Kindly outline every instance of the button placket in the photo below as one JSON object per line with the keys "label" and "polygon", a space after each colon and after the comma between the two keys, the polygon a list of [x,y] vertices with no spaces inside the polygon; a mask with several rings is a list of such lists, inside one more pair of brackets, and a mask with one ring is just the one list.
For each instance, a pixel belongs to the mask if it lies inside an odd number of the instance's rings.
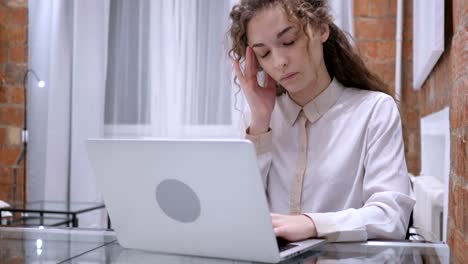
{"label": "button placket", "polygon": [[308,121],[303,111],[299,115],[298,123],[299,127],[299,140],[300,144],[297,163],[297,171],[294,179],[292,183],[290,195],[290,214],[296,215],[301,213],[301,205],[303,184],[304,176],[306,169],[307,162],[308,136]]}

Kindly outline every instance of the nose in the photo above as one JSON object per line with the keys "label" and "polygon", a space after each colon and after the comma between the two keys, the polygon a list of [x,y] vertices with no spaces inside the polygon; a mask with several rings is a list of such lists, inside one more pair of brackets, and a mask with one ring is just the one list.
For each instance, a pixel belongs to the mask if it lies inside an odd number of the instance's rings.
{"label": "nose", "polygon": [[288,59],[286,55],[282,52],[272,52],[273,54],[274,64],[275,68],[280,70],[284,68],[288,65]]}

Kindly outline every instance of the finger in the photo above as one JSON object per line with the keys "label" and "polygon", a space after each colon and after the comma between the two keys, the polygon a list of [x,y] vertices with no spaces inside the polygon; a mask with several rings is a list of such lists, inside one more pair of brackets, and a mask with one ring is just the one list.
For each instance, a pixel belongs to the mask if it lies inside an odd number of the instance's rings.
{"label": "finger", "polygon": [[265,83],[265,88],[268,90],[275,90],[276,88],[276,84],[273,78],[268,74],[266,74]]}
{"label": "finger", "polygon": [[252,49],[253,48],[247,47],[246,58],[245,70],[244,75],[246,79],[256,78],[258,70],[258,63],[256,59],[255,55]]}
{"label": "finger", "polygon": [[283,226],[279,227],[274,228],[274,230],[275,236],[280,237],[284,237],[286,233],[286,228]]}
{"label": "finger", "polygon": [[279,220],[272,220],[272,224],[274,228],[281,226],[283,222]]}
{"label": "finger", "polygon": [[242,84],[245,83],[245,79],[243,74],[242,73],[240,66],[240,64],[239,60],[233,60],[233,64],[236,74],[237,77],[241,83],[241,86],[245,86]]}
{"label": "finger", "polygon": [[272,218],[273,219],[277,219],[282,217],[282,215],[281,214],[271,213],[270,214]]}

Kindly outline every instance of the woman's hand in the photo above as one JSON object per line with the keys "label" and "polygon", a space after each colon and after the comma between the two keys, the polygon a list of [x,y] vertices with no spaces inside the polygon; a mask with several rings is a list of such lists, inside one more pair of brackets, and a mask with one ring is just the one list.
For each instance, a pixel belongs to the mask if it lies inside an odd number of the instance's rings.
{"label": "woman's hand", "polygon": [[276,97],[275,90],[275,82],[267,73],[265,80],[265,87],[259,86],[257,79],[257,73],[259,68],[259,64],[251,47],[247,47],[246,52],[245,69],[243,73],[241,70],[240,65],[238,60],[233,62],[237,77],[239,81],[251,110],[252,118],[249,130],[249,133],[253,135],[260,134],[268,131],[272,112],[274,107]]}
{"label": "woman's hand", "polygon": [[275,214],[271,213],[272,222],[275,234],[277,237],[281,237],[289,241],[298,241],[311,238],[317,237],[317,233],[315,225],[313,221],[308,217],[304,215],[287,215]]}

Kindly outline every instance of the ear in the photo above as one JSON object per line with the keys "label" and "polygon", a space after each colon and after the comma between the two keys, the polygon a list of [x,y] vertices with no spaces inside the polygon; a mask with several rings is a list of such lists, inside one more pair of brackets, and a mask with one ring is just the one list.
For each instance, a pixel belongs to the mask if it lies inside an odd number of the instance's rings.
{"label": "ear", "polygon": [[328,24],[324,23],[323,22],[320,26],[319,31],[320,29],[320,39],[322,43],[326,42],[328,40],[330,32],[330,28]]}

